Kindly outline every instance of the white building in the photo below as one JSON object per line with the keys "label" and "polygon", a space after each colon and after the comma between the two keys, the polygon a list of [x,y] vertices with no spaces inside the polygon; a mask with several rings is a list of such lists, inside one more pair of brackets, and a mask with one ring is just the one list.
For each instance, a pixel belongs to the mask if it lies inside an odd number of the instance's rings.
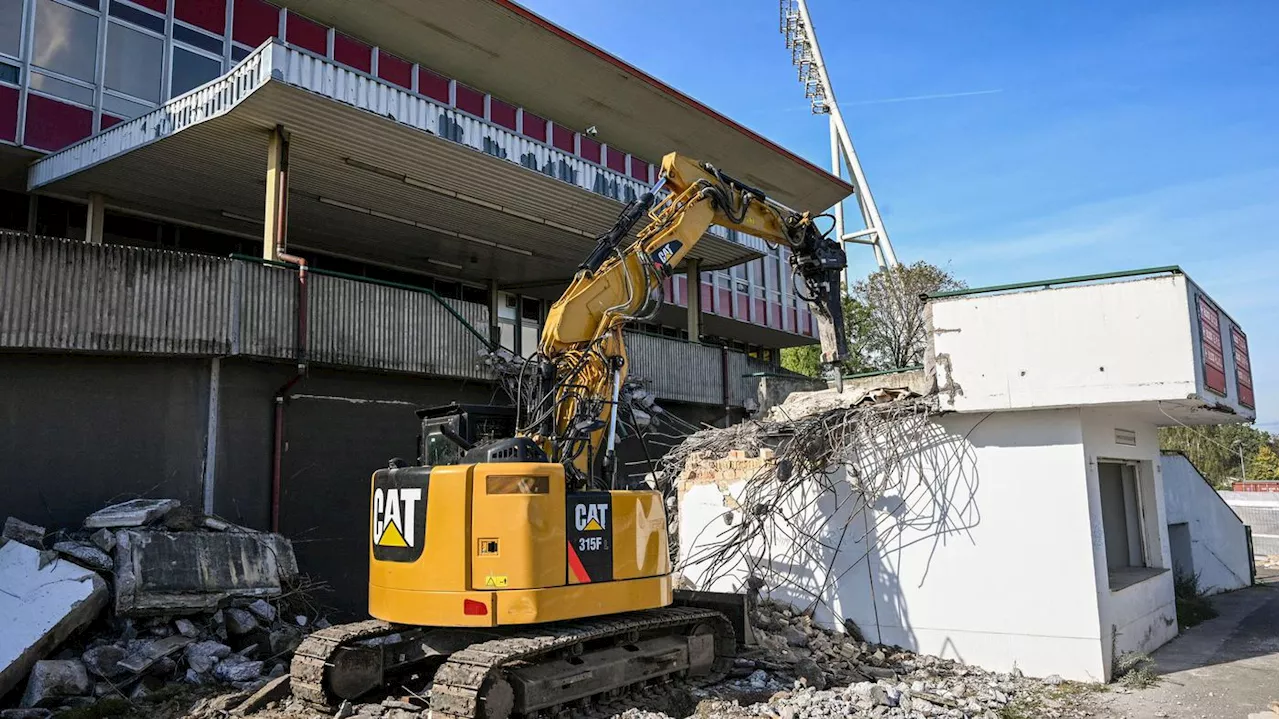
{"label": "white building", "polygon": [[1244,332],[1179,270],[1172,269],[1119,276],[968,291],[936,297],[927,305],[931,342],[923,372],[936,389],[940,412],[914,440],[921,469],[913,476],[870,478],[888,488],[867,503],[843,501],[853,487],[843,472],[834,473],[834,490],[803,498],[792,497],[790,525],[745,553],[735,567],[710,567],[700,560],[711,545],[743,522],[744,477],[697,474],[681,486],[680,540],[683,575],[702,588],[729,591],[741,588],[747,574],[788,577],[772,591],[804,607],[816,593],[815,617],[832,626],[851,618],[868,638],[995,669],[1094,681],[1109,679],[1114,653],[1153,650],[1177,634],[1163,471],[1156,431],[1160,425],[1240,422],[1254,419]]}
{"label": "white building", "polygon": [[1163,452],[1161,459],[1171,565],[1176,575],[1197,577],[1199,589],[1208,594],[1215,594],[1252,585],[1253,577],[1246,525],[1186,456],[1178,452]]}

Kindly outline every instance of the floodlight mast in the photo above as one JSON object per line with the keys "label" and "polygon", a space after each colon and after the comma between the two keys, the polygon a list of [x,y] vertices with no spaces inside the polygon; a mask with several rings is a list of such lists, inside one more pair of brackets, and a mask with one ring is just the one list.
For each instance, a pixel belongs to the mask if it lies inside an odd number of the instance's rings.
{"label": "floodlight mast", "polygon": [[847,171],[862,216],[863,229],[846,232],[843,202],[838,202],[833,209],[836,235],[843,244],[860,244],[873,246],[878,266],[882,268],[899,265],[844,121],[823,60],[812,21],[805,0],[780,0],[780,29],[798,72],[799,79],[804,86],[806,98],[810,100],[812,114],[829,114],[832,173],[840,178]]}

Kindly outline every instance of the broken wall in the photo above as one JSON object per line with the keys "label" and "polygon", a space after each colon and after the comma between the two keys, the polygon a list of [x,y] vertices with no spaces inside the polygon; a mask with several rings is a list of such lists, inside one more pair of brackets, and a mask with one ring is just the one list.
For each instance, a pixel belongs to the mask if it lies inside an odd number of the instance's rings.
{"label": "broken wall", "polygon": [[994,670],[1020,669],[1034,676],[1053,674],[1080,680],[1106,680],[1085,473],[1083,432],[1078,410],[1037,411],[934,417],[916,439],[921,468],[887,482],[888,490],[865,505],[857,496],[857,483],[877,484],[882,477],[851,478],[847,469],[829,469],[830,490],[816,486],[784,498],[783,522],[724,565],[710,560],[717,544],[736,532],[771,499],[749,491],[749,477],[769,458],[692,461],[679,488],[680,573],[700,589],[742,591],[750,574],[764,579],[769,595],[802,607],[813,606],[818,622],[837,628],[845,617],[855,622],[867,639],[956,659]]}

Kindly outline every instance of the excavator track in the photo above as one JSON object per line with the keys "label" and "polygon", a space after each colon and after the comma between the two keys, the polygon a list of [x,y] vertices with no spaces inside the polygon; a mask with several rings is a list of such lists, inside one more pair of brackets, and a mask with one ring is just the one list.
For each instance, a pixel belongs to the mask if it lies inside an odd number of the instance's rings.
{"label": "excavator track", "polygon": [[[432,688],[430,705],[433,719],[498,719],[512,715],[515,698],[502,675],[505,669],[524,664],[598,640],[622,638],[665,631],[676,632],[706,625],[714,635],[716,659],[713,674],[724,672],[725,659],[732,656],[736,641],[732,627],[724,615],[710,610],[682,607],[668,607],[609,617],[602,617],[543,626],[473,645],[453,654],[436,672]],[[572,698],[551,707],[540,707],[526,715],[552,716],[567,709],[575,716],[590,713],[592,701],[601,695],[613,700],[615,694],[671,678],[665,675],[654,679],[611,687],[594,695]]]}
{"label": "excavator track", "polygon": [[[712,682],[724,675],[737,643],[731,623],[720,612],[690,607],[671,607],[541,625],[486,630],[486,635],[451,652],[435,672],[429,699],[433,719],[504,719],[508,717],[609,716],[615,707],[672,691],[672,680],[684,680],[694,660],[681,643],[690,635],[700,635],[700,644],[714,654],[709,666],[702,666],[701,682]],[[353,687],[369,681],[370,663],[356,649],[363,643],[400,634],[420,639],[424,628],[400,626],[373,620],[331,627],[311,634],[297,649],[290,669],[293,695],[315,705],[332,706]],[[614,663],[628,669],[622,677],[597,675],[596,659],[634,651],[634,665]],[[547,676],[534,678],[544,693],[534,697],[513,690],[513,679],[542,670]],[[552,661],[561,669],[577,661],[582,666],[567,677],[550,669]],[[642,651],[653,643],[672,645],[670,650]],[[550,699],[545,693],[547,685],[557,687]],[[583,653],[584,647],[593,648],[596,653]],[[354,681],[345,671],[360,675]]]}
{"label": "excavator track", "polygon": [[367,620],[360,622],[338,625],[316,631],[306,637],[296,650],[290,666],[290,687],[294,696],[315,704],[324,706],[336,703],[337,698],[332,692],[328,674],[333,667],[333,659],[340,649],[353,643],[395,633],[398,627],[379,620]]}

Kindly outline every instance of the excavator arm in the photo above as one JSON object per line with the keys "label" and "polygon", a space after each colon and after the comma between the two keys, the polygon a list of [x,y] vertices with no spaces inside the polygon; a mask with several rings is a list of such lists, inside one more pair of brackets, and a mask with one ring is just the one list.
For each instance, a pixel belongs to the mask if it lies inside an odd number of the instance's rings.
{"label": "excavator arm", "polygon": [[[834,367],[846,357],[841,281],[846,256],[840,246],[818,231],[810,214],[796,212],[766,197],[764,193],[705,164],[672,152],[664,158],[659,183],[624,210],[614,227],[597,238],[597,244],[559,300],[551,307],[540,343],[543,405],[523,431],[539,442],[552,458],[577,469],[584,481],[589,481],[591,466],[607,435],[606,470],[611,462],[617,422],[613,409],[626,374],[626,353],[621,330],[628,321],[650,319],[661,306],[663,284],[714,223],[792,248],[791,265],[802,295],[817,317],[824,366]],[[630,241],[630,230],[647,218],[647,222]]]}

